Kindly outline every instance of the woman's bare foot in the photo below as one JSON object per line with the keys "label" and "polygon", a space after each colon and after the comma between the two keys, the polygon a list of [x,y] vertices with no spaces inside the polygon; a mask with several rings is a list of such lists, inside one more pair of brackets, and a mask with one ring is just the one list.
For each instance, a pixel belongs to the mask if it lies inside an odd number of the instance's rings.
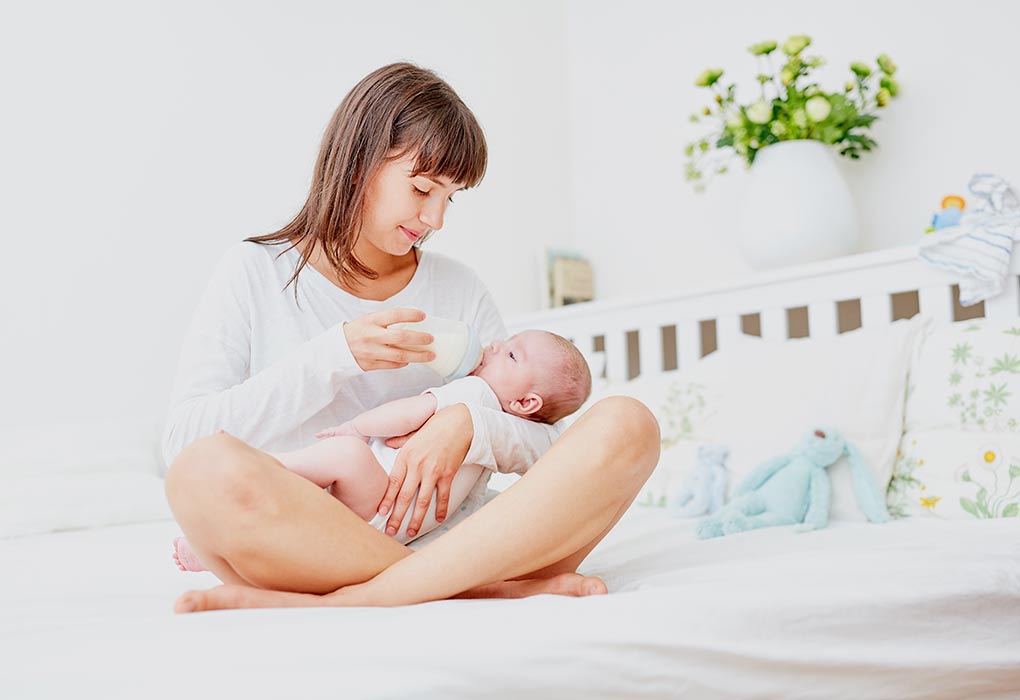
{"label": "woman's bare foot", "polygon": [[176,564],[181,571],[187,571],[198,572],[206,570],[198,558],[191,549],[187,541],[184,537],[178,537],[173,540],[174,551],[173,558]]}
{"label": "woman's bare foot", "polygon": [[174,608],[175,613],[184,613],[243,608],[313,607],[339,605],[324,596],[267,590],[242,585],[224,584],[211,589],[185,592],[176,600]]}
{"label": "woman's bare foot", "polygon": [[548,594],[578,597],[607,594],[608,590],[604,582],[599,578],[586,576],[576,573],[566,573],[547,578],[529,579],[505,581],[476,588],[456,596],[458,598],[520,598],[543,594]]}
{"label": "woman's bare foot", "polygon": [[[241,585],[222,585],[209,590],[190,591],[180,596],[175,603],[175,613],[189,613],[224,609],[343,606],[360,606],[378,604],[370,602],[365,584],[356,584],[326,595],[304,594],[260,589]],[[543,594],[561,595],[575,597],[606,594],[608,590],[604,582],[596,577],[590,577],[575,573],[566,573],[548,578],[506,581],[476,588],[461,594],[456,598],[520,598]]]}

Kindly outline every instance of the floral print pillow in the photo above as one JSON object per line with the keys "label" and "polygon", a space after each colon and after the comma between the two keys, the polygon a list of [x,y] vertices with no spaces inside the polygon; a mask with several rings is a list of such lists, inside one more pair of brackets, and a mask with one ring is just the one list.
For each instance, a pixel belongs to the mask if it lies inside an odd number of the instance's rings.
{"label": "floral print pillow", "polygon": [[905,427],[886,500],[891,514],[896,517],[918,516],[954,519],[1020,517],[1020,321],[998,321],[983,319],[952,324],[934,324],[927,327],[912,358],[905,414]]}
{"label": "floral print pillow", "polygon": [[661,451],[658,465],[637,496],[635,503],[642,506],[665,507],[670,495],[696,466],[697,448],[702,444],[696,437],[710,413],[710,389],[699,371],[689,372],[674,371],[655,377],[640,377],[610,388],[604,395],[626,395],[641,401],[653,412],[660,426]]}

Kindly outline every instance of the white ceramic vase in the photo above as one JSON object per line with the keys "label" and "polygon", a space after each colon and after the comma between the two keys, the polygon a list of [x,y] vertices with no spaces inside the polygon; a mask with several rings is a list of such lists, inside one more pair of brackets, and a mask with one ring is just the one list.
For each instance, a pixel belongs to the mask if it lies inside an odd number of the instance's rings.
{"label": "white ceramic vase", "polygon": [[859,246],[858,218],[850,191],[835,162],[832,147],[815,140],[790,140],[770,145],[759,151],[751,168],[738,226],[741,250],[748,263],[759,270],[815,261],[855,253]]}

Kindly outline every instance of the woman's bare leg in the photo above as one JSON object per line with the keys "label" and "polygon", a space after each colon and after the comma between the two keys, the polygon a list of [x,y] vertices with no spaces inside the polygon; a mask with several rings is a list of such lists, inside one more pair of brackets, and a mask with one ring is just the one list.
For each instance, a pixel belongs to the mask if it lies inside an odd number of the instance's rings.
{"label": "woman's bare leg", "polygon": [[[639,402],[623,397],[612,397],[599,402],[570,428],[519,482],[442,537],[414,554],[346,513],[346,517],[325,507],[278,478],[269,479],[267,470],[280,465],[260,451],[260,475],[282,490],[266,514],[253,494],[245,494],[243,485],[235,482],[234,504],[252,513],[237,515],[250,529],[225,527],[215,536],[221,554],[242,575],[268,591],[234,586],[187,594],[178,601],[178,611],[234,607],[310,605],[397,605],[470,594],[479,591],[505,592],[515,584],[501,580],[569,572],[600,541],[626,509],[656,464],[659,444],[658,427],[652,414]],[[278,552],[256,551],[258,547],[241,543],[229,532],[245,532],[245,540],[252,541],[252,533],[288,532],[287,525],[276,520],[299,513],[307,509],[309,521],[319,523],[320,540],[316,546],[296,547],[305,551],[285,556],[286,564],[275,569],[292,575],[295,564],[311,565],[297,585],[280,585],[281,574],[273,575],[272,561]],[[346,587],[326,596],[284,593],[279,590],[320,592],[329,582]],[[183,507],[178,517],[187,534],[191,515]],[[176,480],[168,474],[167,490],[173,504]],[[194,515],[195,528],[213,526]],[[239,470],[244,467],[235,460],[232,466],[215,468]],[[338,553],[324,559],[324,548]],[[372,578],[365,585],[346,585]],[[268,537],[280,544],[284,537]],[[314,586],[306,578],[315,573]],[[364,575],[373,569],[383,573]],[[248,578],[255,569],[260,576]],[[222,553],[229,548],[235,556]]]}
{"label": "woman's bare leg", "polygon": [[[335,498],[290,471],[272,457],[224,433],[197,440],[177,457],[166,476],[166,490],[171,506],[194,551],[208,569],[228,585],[202,592],[210,600],[251,600],[252,595],[263,595],[247,606],[323,605],[319,596],[280,591],[335,591],[339,586],[366,581],[392,563],[413,552],[369,526]],[[583,595],[599,592],[597,579],[566,574],[542,581],[507,582],[503,587],[486,587],[486,597],[518,597],[543,593]]]}
{"label": "woman's bare leg", "polygon": [[654,417],[640,402],[624,397],[612,397],[599,402],[558,439],[551,449],[511,488],[424,549],[392,565],[369,582],[333,593],[339,604],[401,605],[445,598],[484,585],[576,565],[601,540],[626,509],[657,463],[659,452],[659,429]]}
{"label": "woman's bare leg", "polygon": [[[235,576],[258,588],[320,593],[336,590],[339,586],[365,581],[389,565],[412,552],[367,524],[364,520],[316,484],[287,469],[275,458],[227,434],[217,434],[196,441],[182,451],[166,474],[165,489],[173,513],[194,551],[212,572],[226,582],[236,582]],[[229,568],[224,577],[214,564],[219,560]]]}

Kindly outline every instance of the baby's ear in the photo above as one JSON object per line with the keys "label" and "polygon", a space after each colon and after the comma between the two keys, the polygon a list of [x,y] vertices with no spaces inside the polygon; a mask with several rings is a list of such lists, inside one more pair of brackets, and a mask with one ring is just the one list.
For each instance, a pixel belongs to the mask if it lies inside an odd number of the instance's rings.
{"label": "baby's ear", "polygon": [[534,392],[528,392],[525,396],[520,399],[515,400],[510,403],[510,407],[513,412],[520,416],[529,416],[540,410],[543,405],[543,398]]}

